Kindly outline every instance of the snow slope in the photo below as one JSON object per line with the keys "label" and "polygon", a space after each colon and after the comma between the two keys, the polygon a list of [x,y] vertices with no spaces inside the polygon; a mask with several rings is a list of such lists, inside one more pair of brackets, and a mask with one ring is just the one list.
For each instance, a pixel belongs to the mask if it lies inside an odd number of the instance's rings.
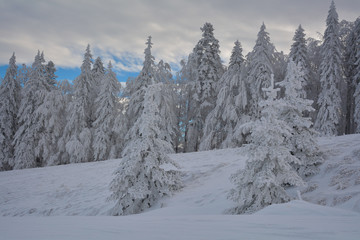
{"label": "snow slope", "polygon": [[[340,208],[326,207],[297,200],[286,204],[270,206],[255,214],[238,216],[224,215],[223,212],[235,204],[225,198],[232,185],[229,180],[229,175],[245,165],[246,155],[241,148],[182,154],[175,154],[171,156],[181,167],[184,188],[170,198],[161,200],[158,205],[144,213],[132,216],[120,217],[105,216],[114,203],[106,200],[110,194],[108,186],[112,178],[112,173],[119,164],[119,160],[112,160],[101,162],[77,164],[43,168],[0,172],[0,226],[0,239],[145,239],[227,239],[359,239],[360,205],[360,134],[338,137],[320,139],[321,147],[326,154],[326,162],[322,165],[320,174],[310,179],[308,189],[302,189],[302,198],[307,201],[329,206],[335,206]],[[19,216],[57,216],[53,217],[19,217]]]}
{"label": "snow slope", "polygon": [[320,173],[312,178],[308,182],[308,187],[302,190],[302,198],[313,203],[329,206],[334,206],[358,212],[360,213],[360,134],[353,134],[353,135],[325,138],[321,138],[319,142],[322,150],[325,154],[326,162],[322,164]]}

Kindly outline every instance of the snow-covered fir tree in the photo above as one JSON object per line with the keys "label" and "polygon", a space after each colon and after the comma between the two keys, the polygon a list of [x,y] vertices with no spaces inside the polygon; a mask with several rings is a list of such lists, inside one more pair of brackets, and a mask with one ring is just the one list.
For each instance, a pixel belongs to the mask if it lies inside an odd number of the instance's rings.
{"label": "snow-covered fir tree", "polygon": [[[288,60],[288,56],[282,51],[278,52],[274,46],[274,58],[272,64],[272,66],[274,77],[275,82],[278,82],[283,80],[285,76],[286,72],[287,64]],[[282,92],[280,92],[280,95],[282,95]]]}
{"label": "snow-covered fir tree", "polygon": [[162,61],[160,61],[158,65],[157,72],[159,72],[158,77],[162,76],[158,81],[164,84],[161,90],[162,103],[161,110],[161,115],[165,120],[166,123],[164,131],[167,134],[163,134],[164,138],[163,139],[171,143],[175,151],[178,151],[179,143],[179,138],[181,137],[181,133],[179,129],[178,109],[176,96],[177,92],[175,92],[176,88],[175,89],[174,83],[172,79],[171,69],[169,65],[164,69],[161,66]]}
{"label": "snow-covered fir tree", "polygon": [[93,124],[94,132],[93,147],[94,161],[105,160],[109,159],[111,150],[113,146],[117,146],[121,148],[122,142],[117,142],[115,141],[121,139],[121,137],[117,137],[113,131],[113,127],[115,123],[115,119],[119,113],[118,110],[120,108],[119,104],[120,104],[118,95],[121,87],[120,83],[117,79],[115,74],[112,70],[112,66],[110,62],[105,76],[102,80],[98,96],[95,101],[96,107],[95,120]]}
{"label": "snow-covered fir tree", "polygon": [[287,139],[288,143],[288,147],[294,155],[296,157],[301,160],[301,164],[295,164],[294,166],[300,175],[305,177],[316,174],[319,170],[318,166],[323,162],[323,158],[316,140],[315,137],[317,134],[312,128],[312,123],[310,118],[304,117],[304,113],[315,111],[311,106],[313,101],[305,99],[304,85],[307,75],[303,67],[302,62],[296,63],[290,60],[288,64],[287,73],[285,79],[277,85],[285,88],[284,105],[280,112],[280,116],[289,126],[291,130],[291,136]]}
{"label": "snow-covered fir tree", "polygon": [[62,158],[64,151],[59,149],[58,142],[62,136],[66,118],[64,97],[56,85],[57,83],[55,74],[56,70],[54,63],[50,61],[44,66],[45,70],[45,88],[48,90],[44,92],[45,96],[43,101],[34,113],[42,133],[39,136],[39,140],[36,147],[36,153],[42,160],[42,166],[51,165],[58,165],[62,163]]}
{"label": "snow-covered fir tree", "polygon": [[343,118],[341,93],[340,91],[343,81],[342,62],[340,48],[338,14],[337,14],[334,2],[332,1],[326,22],[327,27],[324,36],[324,41],[322,47],[322,60],[320,68],[320,72],[321,92],[318,99],[319,111],[315,123],[315,127],[322,135],[337,135],[342,133],[341,125]]}
{"label": "snow-covered fir tree", "polygon": [[100,57],[97,57],[94,62],[92,69],[92,73],[93,75],[91,85],[91,96],[90,100],[92,101],[91,106],[93,106],[91,109],[91,118],[92,124],[95,120],[96,118],[97,105],[95,104],[95,100],[96,100],[99,94],[101,87],[102,81],[104,80],[105,76],[105,68],[103,63]]}
{"label": "snow-covered fir tree", "polygon": [[200,141],[203,135],[205,120],[210,111],[215,107],[216,101],[216,97],[218,93],[218,82],[224,72],[220,57],[219,42],[214,36],[214,29],[211,23],[205,23],[201,29],[202,31],[202,37],[194,48],[193,53],[194,60],[192,60],[196,65],[197,73],[191,84],[191,96],[193,99],[191,103],[190,109],[194,109],[189,114],[189,119],[190,123],[188,127],[186,146],[186,151],[196,151],[199,149]]}
{"label": "snow-covered fir tree", "polygon": [[29,70],[30,72],[29,68],[25,65],[27,64],[22,64],[21,68],[18,70],[18,74],[17,78],[19,83],[20,83],[21,86],[24,86],[28,79],[29,75]]}
{"label": "snow-covered fir tree", "polygon": [[64,144],[61,140],[63,135],[64,128],[66,123],[66,107],[65,103],[66,96],[62,92],[56,85],[52,85],[53,89],[46,94],[44,101],[35,112],[36,115],[38,115],[38,120],[42,122],[43,127],[44,131],[39,141],[38,148],[41,149],[42,155],[44,161],[43,165],[58,165],[66,163],[66,153],[65,149]]}
{"label": "snow-covered fir tree", "polygon": [[1,83],[0,88],[0,171],[5,170],[10,170],[11,168],[10,164],[13,162],[14,154],[14,145],[13,147],[14,136],[17,130],[18,126],[18,112],[21,99],[21,88],[20,83],[17,77],[17,69],[15,52],[10,59],[8,67],[4,78]]}
{"label": "snow-covered fir tree", "polygon": [[274,56],[274,47],[270,40],[269,34],[266,31],[266,27],[264,23],[263,23],[260,29],[253,51],[249,53],[248,58],[248,74],[247,81],[249,85],[251,97],[250,100],[250,109],[252,117],[258,117],[260,113],[259,110],[259,102],[265,99],[266,95],[262,89],[270,86],[271,74],[273,74],[273,70],[272,68]]}
{"label": "snow-covered fir tree", "polygon": [[128,107],[126,112],[126,116],[128,120],[128,124],[127,128],[130,129],[132,125],[136,122],[141,113],[143,106],[145,92],[143,87],[146,87],[158,81],[159,80],[154,78],[155,74],[156,68],[154,60],[155,60],[151,53],[151,49],[153,44],[151,41],[151,36],[149,36],[146,43],[146,47],[144,51],[145,57],[142,69],[138,76],[134,79],[129,79],[126,84],[125,95],[129,97],[129,102]]}
{"label": "snow-covered fir tree", "polygon": [[257,211],[269,205],[274,204],[287,202],[291,200],[285,189],[286,186],[300,186],[304,184],[303,181],[291,165],[292,163],[301,164],[300,160],[293,155],[287,146],[286,139],[291,136],[291,129],[286,122],[279,118],[280,107],[285,104],[280,100],[276,100],[278,89],[274,89],[273,76],[269,88],[262,90],[267,94],[268,98],[259,102],[261,113],[260,119],[243,125],[243,128],[251,128],[250,143],[244,147],[250,155],[245,167],[230,177],[235,185],[235,189],[232,189],[228,197],[237,203],[236,207],[230,210],[231,213],[238,214]]}
{"label": "snow-covered fir tree", "polygon": [[191,123],[191,119],[195,114],[196,99],[193,98],[193,93],[192,89],[198,74],[197,67],[196,55],[192,52],[188,57],[187,61],[183,59],[180,63],[181,67],[177,77],[177,94],[178,100],[177,102],[178,106],[178,110],[179,128],[182,133],[181,139],[180,139],[182,147],[183,152],[187,152],[187,141],[192,140],[188,138],[188,134]]}
{"label": "snow-covered fir tree", "polygon": [[[360,69],[359,64],[360,66],[360,62],[359,60],[360,56],[359,51],[360,53],[360,17],[355,22],[354,26],[346,41],[346,48],[344,60],[345,64],[345,73],[347,80],[348,85],[347,102],[347,115],[346,134],[356,133],[356,124],[359,126],[359,119],[355,125],[355,110],[359,108],[359,105],[355,106],[355,98],[359,93],[354,96],[357,86],[360,81],[360,75],[356,76]],[[360,129],[357,131],[360,132]]]}
{"label": "snow-covered fir tree", "polygon": [[48,79],[48,74],[46,70],[44,56],[38,52],[32,65],[28,80],[25,84],[22,94],[21,102],[18,114],[19,123],[19,127],[15,135],[14,141],[15,149],[15,155],[13,164],[11,165],[16,169],[46,166],[46,159],[43,158],[44,146],[42,142],[45,133],[44,112],[37,112],[38,108],[44,103],[45,98],[53,86],[48,83],[52,81]]}
{"label": "snow-covered fir tree", "polygon": [[355,133],[360,133],[360,83],[358,83],[358,84],[355,91],[354,96],[355,104],[354,119],[355,125],[356,123]]}
{"label": "snow-covered fir tree", "polygon": [[162,116],[161,106],[163,103],[161,93],[163,87],[163,83],[158,83],[143,88],[145,89],[144,104],[141,114],[133,126],[128,133],[129,141],[123,152],[123,158],[121,164],[115,172],[115,176],[110,185],[110,189],[112,192],[110,199],[115,200],[116,204],[111,211],[111,215],[120,215],[135,214],[153,206],[163,197],[170,196],[173,192],[181,187],[180,179],[176,164],[171,160],[167,154],[173,152],[172,145],[167,141],[163,139],[163,131],[160,130],[166,127],[166,121]]}
{"label": "snow-covered fir tree", "polygon": [[356,58],[355,56],[356,61],[354,64],[354,69],[353,80],[352,82],[353,86],[356,86],[356,89],[354,95],[354,129],[356,133],[360,133],[360,20],[358,20],[356,24],[356,26],[354,30],[356,33]]}
{"label": "snow-covered fir tree", "polygon": [[248,103],[248,96],[247,87],[245,83],[246,78],[243,69],[244,58],[242,54],[242,48],[240,42],[236,40],[230,59],[229,68],[223,75],[219,82],[221,87],[218,94],[215,108],[207,116],[204,129],[204,135],[200,145],[200,150],[208,150],[218,148],[234,147],[239,145],[240,139],[233,137],[234,128],[235,128],[237,124],[242,123],[248,119],[245,115],[247,113]]}
{"label": "snow-covered fir tree", "polygon": [[313,83],[310,80],[310,73],[308,55],[305,36],[304,30],[300,24],[297,29],[293,38],[293,43],[290,50],[289,56],[289,60],[294,62],[297,65],[301,64],[303,71],[303,75],[304,81],[302,82],[303,86],[302,87],[306,94],[302,96],[302,97],[310,99],[314,101],[314,100],[313,96],[317,93],[313,92],[316,88],[315,88]]}
{"label": "snow-covered fir tree", "polygon": [[176,103],[172,85],[172,77],[170,65],[161,61],[157,64],[155,64],[155,58],[152,56],[151,51],[152,46],[151,37],[149,37],[146,43],[147,46],[144,52],[145,58],[142,70],[136,78],[128,82],[125,92],[129,98],[129,103],[127,107],[126,115],[128,124],[126,129],[130,129],[142,112],[144,105],[144,99],[146,87],[152,84],[161,82],[164,83],[162,91],[163,98],[166,99],[166,105],[162,111],[164,111],[163,116],[167,121],[166,127],[162,130],[169,135],[166,140],[175,146],[174,140],[178,135],[177,133],[178,121],[176,117]]}
{"label": "snow-covered fir tree", "polygon": [[67,114],[67,121],[64,132],[64,136],[66,144],[66,151],[69,157],[68,162],[71,163],[88,162],[93,160],[92,142],[91,113],[92,106],[91,93],[93,79],[93,75],[91,71],[92,57],[90,50],[90,46],[88,45],[85,52],[80,75],[74,80],[73,101],[68,105]]}

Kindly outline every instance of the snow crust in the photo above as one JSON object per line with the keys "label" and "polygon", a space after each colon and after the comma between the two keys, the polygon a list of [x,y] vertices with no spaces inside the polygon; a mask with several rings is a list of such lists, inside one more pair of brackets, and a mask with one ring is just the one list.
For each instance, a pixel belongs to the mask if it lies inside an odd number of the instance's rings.
{"label": "snow crust", "polygon": [[[141,214],[122,217],[114,217],[106,216],[109,210],[116,202],[106,201],[110,194],[108,186],[114,176],[112,174],[119,164],[119,159],[98,162],[75,164],[51,167],[0,172],[0,239],[8,240],[17,239],[164,239],[264,239],[358,239],[360,232],[359,226],[360,218],[360,134],[319,139],[320,147],[325,153],[325,162],[321,167],[320,173],[308,180],[308,186],[300,190],[304,201],[296,200],[286,204],[272,205],[252,215],[225,215],[224,211],[235,205],[227,199],[227,194],[233,186],[229,179],[231,174],[244,167],[247,157],[242,148],[229,149],[192,153],[170,155],[172,159],[180,165],[184,187],[172,197],[163,200],[156,206]],[[39,216],[37,217],[19,217],[21,216]]]}

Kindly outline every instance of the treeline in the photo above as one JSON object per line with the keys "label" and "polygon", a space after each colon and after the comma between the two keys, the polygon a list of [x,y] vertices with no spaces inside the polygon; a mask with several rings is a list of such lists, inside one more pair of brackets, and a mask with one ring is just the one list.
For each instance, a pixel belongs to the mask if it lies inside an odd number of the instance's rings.
{"label": "treeline", "polygon": [[[58,82],[55,75],[56,69],[52,61],[46,62],[43,54],[38,52],[31,67],[17,68],[15,54],[10,59],[8,68],[0,87],[0,170],[7,170],[73,163],[96,161],[122,157],[122,153],[133,138],[142,136],[142,125],[135,133],[130,131],[145,111],[147,102],[146,93],[148,87],[157,84],[152,97],[158,109],[155,115],[163,122],[148,127],[158,127],[153,136],[170,144],[166,151],[187,152],[240,146],[249,142],[251,131],[244,129],[244,124],[261,118],[262,107],[258,104],[268,98],[265,89],[270,87],[272,76],[276,87],[280,89],[276,97],[282,99],[286,97],[286,88],[278,83],[283,81],[292,69],[301,72],[301,97],[312,101],[313,110],[302,109],[304,116],[311,118],[314,128],[323,135],[335,135],[360,133],[360,18],[354,22],[343,21],[339,22],[335,7],[332,2],[326,22],[327,27],[322,41],[307,38],[300,24],[295,33],[289,56],[277,51],[271,40],[264,23],[261,27],[253,50],[244,57],[242,51],[241,43],[236,40],[228,67],[223,66],[220,56],[220,45],[214,34],[214,27],[208,22],[201,28],[202,36],[187,59],[181,62],[181,69],[176,76],[172,76],[169,64],[162,61],[156,63],[151,53],[152,44],[150,36],[146,44],[143,68],[137,77],[128,79],[126,88],[122,89],[112,69],[111,63],[105,68],[100,57],[93,61],[90,46],[87,47],[81,67],[81,73],[71,84],[66,81]],[[143,124],[154,119],[141,119]]]}

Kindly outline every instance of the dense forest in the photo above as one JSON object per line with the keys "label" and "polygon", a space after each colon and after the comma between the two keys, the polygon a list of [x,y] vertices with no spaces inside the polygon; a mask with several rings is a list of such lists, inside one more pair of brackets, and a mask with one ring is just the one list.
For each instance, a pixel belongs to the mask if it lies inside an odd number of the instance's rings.
{"label": "dense forest", "polygon": [[[213,24],[205,23],[201,28],[202,36],[186,59],[181,62],[181,70],[173,75],[169,64],[162,61],[156,62],[151,52],[153,45],[151,36],[147,39],[143,67],[138,77],[128,79],[125,89],[119,84],[110,61],[105,68],[100,56],[93,60],[90,45],[86,48],[80,74],[71,84],[67,81],[57,82],[55,64],[51,61],[46,62],[43,52],[38,52],[31,67],[24,66],[17,68],[15,52],[10,59],[7,71],[0,87],[0,170],[7,170],[106,160],[114,158],[124,158],[111,185],[113,192],[111,198],[120,200],[113,211],[113,215],[136,213],[152,205],[159,198],[181,187],[176,165],[166,154],[176,152],[188,152],[245,146],[251,154],[251,160],[244,170],[232,177],[238,188],[232,192],[231,198],[243,203],[231,211],[238,213],[255,210],[272,203],[286,202],[289,198],[282,186],[303,185],[303,177],[315,174],[318,166],[323,160],[315,141],[316,136],[333,136],[360,132],[360,18],[353,22],[339,21],[334,2],[332,3],[328,15],[322,41],[307,38],[301,25],[296,29],[289,55],[277,51],[271,40],[264,22],[260,27],[254,49],[244,57],[240,40],[235,41],[228,67],[224,66],[220,57],[220,45],[215,36]],[[263,177],[255,177],[254,172],[265,174],[270,170],[274,175],[265,181]],[[256,188],[263,196],[257,198],[258,202],[249,198]],[[175,167],[165,171],[163,165]],[[148,179],[149,186],[144,187],[142,183]]]}

